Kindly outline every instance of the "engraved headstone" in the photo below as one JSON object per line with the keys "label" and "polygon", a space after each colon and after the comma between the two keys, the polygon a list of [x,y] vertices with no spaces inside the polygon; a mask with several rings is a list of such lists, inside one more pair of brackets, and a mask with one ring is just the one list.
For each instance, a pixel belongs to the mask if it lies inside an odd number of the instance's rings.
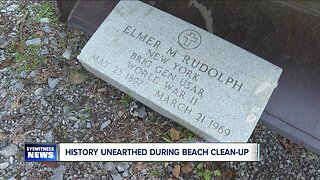
{"label": "engraved headstone", "polygon": [[83,49],[78,57],[80,61],[89,71],[158,112],[184,126],[209,141],[216,142],[247,142],[272,93],[276,86],[282,70],[278,67],[224,40],[199,28],[141,2],[137,1],[120,1],[91,38]]}

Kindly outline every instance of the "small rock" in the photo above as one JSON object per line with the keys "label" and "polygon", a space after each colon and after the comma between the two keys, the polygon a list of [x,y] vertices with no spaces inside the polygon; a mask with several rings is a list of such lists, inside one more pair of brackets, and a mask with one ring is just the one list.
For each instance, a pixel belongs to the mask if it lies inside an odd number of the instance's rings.
{"label": "small rock", "polygon": [[147,170],[146,169],[142,169],[141,172],[144,176],[145,175],[147,174]]}
{"label": "small rock", "polygon": [[1,155],[7,158],[11,156],[15,156],[13,155],[17,154],[18,150],[18,147],[17,146],[12,144],[12,145],[7,146],[1,149],[0,151],[0,155]]}
{"label": "small rock", "polygon": [[7,96],[7,92],[3,90],[1,93],[0,97],[3,98]]}
{"label": "small rock", "polygon": [[128,177],[129,173],[128,170],[125,170],[122,174],[123,177]]}
{"label": "small rock", "polygon": [[124,172],[126,169],[125,168],[125,164],[121,162],[116,162],[115,164],[118,171],[120,172]]}
{"label": "small rock", "polygon": [[40,23],[49,23],[49,18],[41,18],[40,21]]}
{"label": "small rock", "polygon": [[47,55],[49,51],[47,47],[45,45],[40,52],[40,55],[45,56],[43,55]]}
{"label": "small rock", "polygon": [[65,32],[60,32],[59,35],[60,38],[65,39],[67,37],[67,33]]}
{"label": "small rock", "polygon": [[28,78],[32,78],[36,77],[37,72],[35,71],[31,71],[28,76]]}
{"label": "small rock", "polygon": [[7,66],[6,68],[0,69],[0,73],[6,73],[9,69]]}
{"label": "small rock", "polygon": [[133,116],[138,116],[138,117],[143,119],[144,118],[147,116],[147,113],[144,106],[143,107],[136,109],[135,110],[135,114],[134,112]]}
{"label": "small rock", "polygon": [[1,36],[0,37],[0,46],[3,45],[5,45],[7,41],[6,38],[7,37]]}
{"label": "small rock", "polygon": [[37,96],[41,96],[44,90],[43,88],[40,88],[36,89],[34,93],[36,97]]}
{"label": "small rock", "polygon": [[49,39],[48,38],[44,38],[43,42],[45,43],[43,44],[49,44]]}
{"label": "small rock", "polygon": [[114,163],[110,162],[109,162],[105,164],[105,167],[107,171],[110,171],[111,175],[119,175],[119,174],[115,167]]}
{"label": "small rock", "polygon": [[89,123],[88,122],[86,126],[88,129],[92,128],[92,126],[90,122]]}
{"label": "small rock", "polygon": [[63,180],[63,175],[65,171],[66,170],[64,166],[59,166],[59,167],[53,170],[53,175],[48,179],[53,180]]}
{"label": "small rock", "polygon": [[75,122],[73,127],[76,129],[80,128],[79,127],[79,125],[76,121],[76,124]]}
{"label": "small rock", "polygon": [[130,180],[137,180],[137,178],[134,174],[133,176],[131,176]]}
{"label": "small rock", "polygon": [[44,138],[45,138],[47,142],[52,142],[53,138],[52,136],[53,130],[49,130],[48,132],[44,134]]}
{"label": "small rock", "polygon": [[47,121],[51,118],[48,116],[43,116],[42,120],[43,118],[43,121]]}
{"label": "small rock", "polygon": [[19,126],[16,130],[15,128],[14,134],[20,134],[24,132],[24,130],[23,126]]}
{"label": "small rock", "polygon": [[69,116],[68,119],[73,121],[77,121],[78,119],[77,118],[73,116]]}
{"label": "small rock", "polygon": [[44,29],[42,30],[46,33],[50,33],[51,31],[51,29],[49,25],[47,24],[45,24],[42,29]]}
{"label": "small rock", "polygon": [[48,78],[48,83],[49,87],[53,89],[54,88],[57,86],[60,81],[60,79],[58,78]]}
{"label": "small rock", "polygon": [[20,74],[21,77],[23,78],[27,78],[28,75],[26,71],[22,71]]}
{"label": "small rock", "polygon": [[22,106],[22,108],[21,106],[19,110],[20,114],[25,114],[26,112],[25,108]]}
{"label": "small rock", "polygon": [[26,170],[29,170],[33,168],[35,164],[35,162],[26,162],[25,167]]}
{"label": "small rock", "polygon": [[63,174],[66,170],[64,165],[63,165],[61,166],[60,166],[53,170],[53,173],[57,173],[62,172]]}
{"label": "small rock", "polygon": [[118,113],[118,116],[121,117],[124,115],[124,112],[120,110]]}
{"label": "small rock", "polygon": [[18,82],[14,85],[15,90],[16,89],[19,90],[23,90],[24,88],[24,84],[20,81]]}
{"label": "small rock", "polygon": [[15,163],[14,162],[14,158],[11,156],[10,155],[9,162],[11,164]]}
{"label": "small rock", "polygon": [[100,88],[98,89],[97,90],[98,93],[106,92],[108,90],[105,88]]}
{"label": "small rock", "polygon": [[9,166],[9,162],[4,162],[0,164],[0,169],[5,169]]}
{"label": "small rock", "polygon": [[27,40],[26,43],[27,46],[32,45],[40,45],[41,43],[41,39],[39,38],[35,38],[33,39]]}
{"label": "small rock", "polygon": [[71,51],[68,49],[63,53],[63,57],[68,60],[70,60],[71,55]]}
{"label": "small rock", "polygon": [[50,89],[45,93],[45,97],[46,95],[47,97],[52,95],[52,94],[54,90],[55,89]]}
{"label": "small rock", "polygon": [[101,124],[100,130],[102,130],[108,126],[108,124],[109,126],[111,122],[112,121],[109,120],[105,121],[105,122]]}
{"label": "small rock", "polygon": [[113,180],[123,180],[123,179],[120,174],[116,174],[118,175],[111,175]]}
{"label": "small rock", "polygon": [[45,107],[49,106],[48,105],[48,102],[44,99],[40,99],[41,104]]}
{"label": "small rock", "polygon": [[20,5],[14,4],[13,4],[9,6],[5,9],[9,12],[16,10],[19,6]]}

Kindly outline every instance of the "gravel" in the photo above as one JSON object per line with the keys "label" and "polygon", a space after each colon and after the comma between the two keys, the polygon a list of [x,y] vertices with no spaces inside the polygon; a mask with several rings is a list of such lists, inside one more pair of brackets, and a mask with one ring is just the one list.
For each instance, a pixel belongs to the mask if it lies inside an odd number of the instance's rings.
{"label": "gravel", "polygon": [[63,57],[68,60],[70,60],[71,55],[71,51],[68,49],[67,48],[63,54]]}
{"label": "gravel", "polygon": [[45,137],[46,142],[53,142],[53,137],[52,133],[53,135],[53,130],[49,130],[48,132],[44,134],[44,139]]}
{"label": "gravel", "polygon": [[100,130],[102,130],[106,128],[106,127],[110,125],[111,121],[109,120],[106,121],[101,124]]}
{"label": "gravel", "polygon": [[9,166],[9,162],[3,162],[5,163],[0,163],[0,169],[5,169]]}
{"label": "gravel", "polygon": [[147,117],[147,113],[144,106],[140,108],[134,110],[133,116],[136,116],[143,119],[143,118]]}
{"label": "gravel", "polygon": [[0,46],[5,45],[7,41],[6,42],[6,37],[2,36],[0,36]]}
{"label": "gravel", "polygon": [[16,155],[18,151],[18,147],[16,145],[12,144],[10,145],[5,147],[0,150],[0,155],[5,156],[3,157],[8,158],[10,156]]}
{"label": "gravel", "polygon": [[34,93],[35,96],[41,96],[43,94],[44,90],[44,88],[39,88],[35,90]]}
{"label": "gravel", "polygon": [[[175,179],[172,174],[175,165],[186,166],[187,162],[70,162],[48,163],[24,162],[24,143],[45,142],[49,143],[72,142],[99,142],[103,143],[116,142],[165,142],[163,137],[167,137],[169,131],[172,127],[179,131],[181,136],[187,135],[182,142],[204,142],[204,140],[172,121],[164,117],[132,98],[128,104],[121,103],[121,99],[125,94],[86,71],[76,59],[70,56],[77,56],[89,37],[81,32],[70,28],[62,22],[51,21],[52,16],[38,17],[36,10],[32,7],[44,4],[44,1],[25,1],[11,0],[9,1],[0,1],[0,24],[1,28],[0,41],[0,60],[15,57],[15,51],[10,49],[10,45],[20,43],[20,33],[25,43],[24,50],[30,45],[36,46],[39,54],[41,63],[39,67],[18,71],[19,63],[13,63],[0,69],[0,179],[113,179]],[[249,141],[259,143],[261,148],[261,162],[206,162],[202,164],[210,173],[218,169],[221,173],[221,177],[213,177],[216,179],[320,179],[320,162],[319,157],[273,132],[259,122]],[[200,162],[192,162],[192,171],[187,174],[180,174],[179,179],[199,179],[201,172],[193,172]],[[19,32],[19,28],[14,28],[27,10],[29,13],[23,27],[23,33]],[[74,71],[89,78],[82,80],[77,76],[71,79],[69,74]],[[53,6],[55,1],[45,1]],[[32,55],[27,53],[27,57]]]}
{"label": "gravel", "polygon": [[52,87],[52,89],[56,87],[60,81],[60,79],[56,78],[48,78],[48,84],[51,89]]}
{"label": "gravel", "polygon": [[27,40],[26,43],[27,46],[34,45],[40,45],[41,43],[41,39],[39,38],[32,38],[34,39]]}

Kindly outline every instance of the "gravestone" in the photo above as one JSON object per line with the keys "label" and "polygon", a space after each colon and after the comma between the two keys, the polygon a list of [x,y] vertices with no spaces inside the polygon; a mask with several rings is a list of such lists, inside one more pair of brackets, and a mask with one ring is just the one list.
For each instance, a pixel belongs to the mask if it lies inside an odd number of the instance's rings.
{"label": "gravestone", "polygon": [[246,142],[250,136],[264,109],[273,91],[276,86],[282,70],[278,67],[224,40],[197,27],[139,1],[120,1],[91,38],[81,52],[78,58],[85,68],[94,74],[158,112],[184,126],[210,142]]}

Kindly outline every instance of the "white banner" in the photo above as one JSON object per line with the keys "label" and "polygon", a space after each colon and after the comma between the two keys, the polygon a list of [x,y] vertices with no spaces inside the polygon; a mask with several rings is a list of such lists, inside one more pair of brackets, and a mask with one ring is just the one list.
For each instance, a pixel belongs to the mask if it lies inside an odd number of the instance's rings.
{"label": "white banner", "polygon": [[61,161],[170,161],[168,162],[175,161],[259,161],[260,152],[259,148],[259,144],[251,143],[62,143],[58,144],[59,150],[58,160]]}

